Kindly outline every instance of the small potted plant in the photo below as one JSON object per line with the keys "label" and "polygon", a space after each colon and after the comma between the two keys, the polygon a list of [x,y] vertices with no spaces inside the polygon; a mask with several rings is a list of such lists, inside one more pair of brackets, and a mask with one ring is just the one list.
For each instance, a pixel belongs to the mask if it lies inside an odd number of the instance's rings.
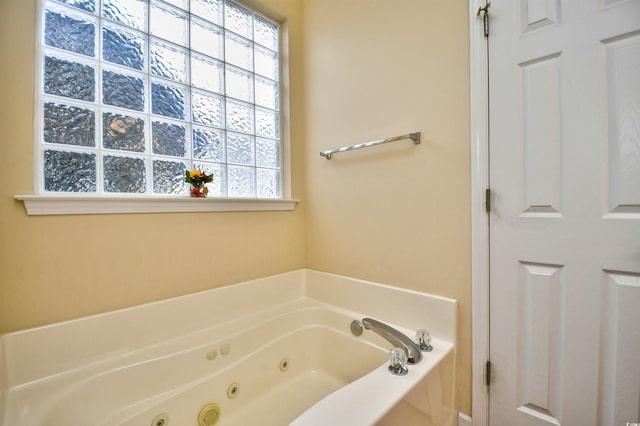
{"label": "small potted plant", "polygon": [[200,170],[198,169],[189,171],[188,169],[185,173],[185,181],[191,185],[190,196],[202,198],[206,197],[208,193],[208,189],[205,184],[213,181],[213,175],[208,175]]}

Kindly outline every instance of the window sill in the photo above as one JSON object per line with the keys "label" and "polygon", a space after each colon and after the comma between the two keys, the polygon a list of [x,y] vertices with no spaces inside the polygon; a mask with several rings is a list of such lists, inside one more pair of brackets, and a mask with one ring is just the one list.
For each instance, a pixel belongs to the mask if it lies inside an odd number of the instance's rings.
{"label": "window sill", "polygon": [[278,211],[292,211],[299,200],[293,199],[267,199],[237,198],[233,199],[221,198],[161,197],[133,197],[121,196],[117,197],[99,196],[15,195],[16,200],[23,201],[28,215],[62,215],[95,214],[155,213],[190,212]]}

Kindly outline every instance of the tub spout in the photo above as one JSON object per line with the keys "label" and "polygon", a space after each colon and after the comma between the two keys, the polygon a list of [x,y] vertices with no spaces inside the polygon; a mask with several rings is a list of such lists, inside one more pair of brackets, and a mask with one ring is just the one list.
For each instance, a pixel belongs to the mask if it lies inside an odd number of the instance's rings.
{"label": "tub spout", "polygon": [[410,338],[388,325],[376,320],[369,318],[363,318],[362,323],[365,329],[371,330],[383,337],[395,347],[403,348],[406,353],[410,364],[417,364],[422,358],[422,354],[420,348]]}

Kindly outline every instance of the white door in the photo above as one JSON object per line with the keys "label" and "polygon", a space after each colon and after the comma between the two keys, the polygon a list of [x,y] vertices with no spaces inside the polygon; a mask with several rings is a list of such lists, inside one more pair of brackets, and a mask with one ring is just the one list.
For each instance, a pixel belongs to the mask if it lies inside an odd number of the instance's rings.
{"label": "white door", "polygon": [[640,0],[491,0],[489,45],[490,101],[490,184],[492,195],[490,218],[490,346],[491,376],[489,416],[491,426],[532,425],[623,426],[628,422],[640,422]]}

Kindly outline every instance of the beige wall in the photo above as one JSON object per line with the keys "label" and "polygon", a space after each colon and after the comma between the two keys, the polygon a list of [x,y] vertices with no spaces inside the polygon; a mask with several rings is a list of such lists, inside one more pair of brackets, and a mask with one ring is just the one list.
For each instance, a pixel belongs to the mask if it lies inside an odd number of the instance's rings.
{"label": "beige wall", "polygon": [[[304,4],[305,62],[306,153],[308,264],[311,268],[390,284],[456,298],[459,302],[458,398],[461,410],[471,412],[470,226],[469,89],[467,2],[460,0],[306,0]],[[415,146],[406,141],[335,155],[329,162],[318,155],[321,150],[407,133],[420,130],[423,135],[422,144]]]}
{"label": "beige wall", "polygon": [[[101,312],[216,287],[258,277],[305,267],[304,203],[291,212],[161,214],[28,217],[22,203],[14,200],[14,194],[33,194],[33,97],[35,0],[0,0],[0,7],[0,156],[0,333]],[[302,170],[304,147],[300,113],[302,109],[300,11],[295,0],[269,0],[264,2],[289,19],[292,100],[291,124],[293,165],[292,191],[294,197],[305,199]],[[185,249],[190,245],[203,254],[195,256]]]}
{"label": "beige wall", "polygon": [[[290,42],[292,165],[292,196],[303,200],[293,212],[167,214],[29,217],[13,195],[33,193],[33,136],[34,0],[0,0],[0,235],[0,333],[156,300],[303,267],[363,278],[459,299],[458,391],[460,410],[471,412],[469,116],[467,1],[455,0],[267,0],[262,2],[289,19]],[[411,132],[423,131],[423,144],[415,146],[408,141],[337,155],[329,162],[317,155],[320,150]],[[188,244],[201,244],[209,250],[199,270],[190,266],[191,255],[183,249]]]}

